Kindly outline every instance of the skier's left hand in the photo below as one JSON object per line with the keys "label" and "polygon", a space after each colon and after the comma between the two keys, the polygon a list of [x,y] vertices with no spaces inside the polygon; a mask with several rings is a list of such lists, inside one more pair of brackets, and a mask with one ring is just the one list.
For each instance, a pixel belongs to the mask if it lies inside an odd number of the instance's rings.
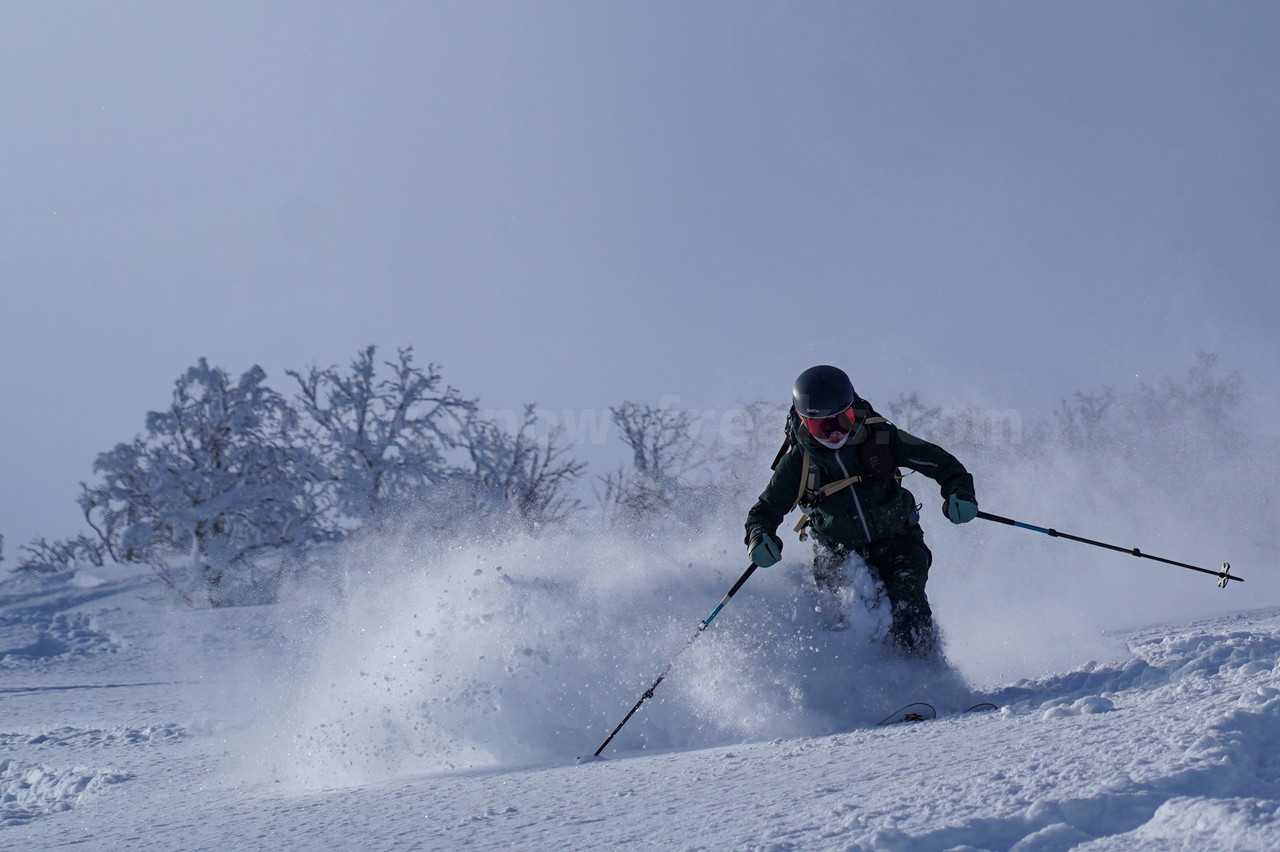
{"label": "skier's left hand", "polygon": [[953,524],[960,524],[969,522],[977,516],[978,508],[976,502],[953,493],[948,499],[944,507],[944,513]]}

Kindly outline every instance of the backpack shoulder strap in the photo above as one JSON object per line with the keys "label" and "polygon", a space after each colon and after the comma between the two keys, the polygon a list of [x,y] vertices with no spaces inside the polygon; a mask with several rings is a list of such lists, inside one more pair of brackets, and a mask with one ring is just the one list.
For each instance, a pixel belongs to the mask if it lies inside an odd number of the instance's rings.
{"label": "backpack shoulder strap", "polygon": [[807,529],[811,521],[811,517],[808,510],[813,504],[810,496],[816,490],[817,468],[813,464],[811,455],[807,449],[803,449],[803,459],[798,491],[796,499],[788,513],[798,506],[802,507],[801,517],[793,528],[799,535],[799,541],[806,541],[808,537]]}
{"label": "backpack shoulder strap", "polygon": [[789,512],[798,506],[807,504],[806,496],[816,488],[817,470],[812,461],[812,457],[808,450],[802,448],[803,458],[797,496]]}
{"label": "backpack shoulder strap", "polygon": [[792,447],[796,445],[797,441],[794,434],[791,423],[790,413],[795,411],[793,406],[787,417],[784,427],[784,440],[777,453],[771,465],[770,469],[775,470],[782,459]]}

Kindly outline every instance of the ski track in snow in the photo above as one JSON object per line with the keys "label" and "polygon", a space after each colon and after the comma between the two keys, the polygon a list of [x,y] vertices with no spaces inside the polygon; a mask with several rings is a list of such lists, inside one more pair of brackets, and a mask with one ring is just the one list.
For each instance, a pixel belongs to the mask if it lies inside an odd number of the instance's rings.
{"label": "ski track in snow", "polygon": [[[704,698],[699,681],[715,668],[741,661],[732,626],[687,661],[684,683],[665,684],[604,759],[573,765],[623,713],[648,673],[623,656],[612,691],[590,726],[538,732],[535,726],[568,723],[530,699],[529,685],[513,686],[527,713],[493,710],[484,732],[515,724],[510,739],[539,734],[563,743],[561,756],[523,761],[517,748],[456,771],[420,770],[440,762],[366,763],[364,776],[345,774],[340,768],[369,754],[297,754],[298,743],[325,750],[337,743],[282,727],[281,719],[322,732],[337,724],[353,750],[409,741],[384,712],[362,714],[353,695],[306,718],[279,705],[304,683],[306,700],[317,700],[327,681],[343,691],[395,692],[394,680],[372,669],[343,676],[321,666],[322,679],[286,681],[276,694],[261,691],[281,658],[304,669],[302,647],[333,648],[324,638],[340,618],[265,609],[218,612],[176,611],[141,598],[137,582],[123,580],[86,590],[54,587],[0,597],[0,843],[4,848],[257,849],[476,849],[875,850],[1260,850],[1280,848],[1280,610],[1261,610],[1126,634],[1130,657],[964,695],[1000,705],[1000,712],[954,716],[961,697],[944,680],[932,680],[952,713],[934,721],[880,728],[845,719],[834,733],[826,716],[767,714],[738,729],[715,718],[687,718]],[[554,683],[552,663],[565,647],[543,625],[503,636],[511,651],[495,668],[516,679],[525,666]],[[824,655],[770,659],[762,679],[823,666]],[[291,785],[277,762],[293,754],[311,761],[307,784]],[[406,701],[387,699],[394,716],[436,706],[428,691]],[[495,682],[458,680],[452,668],[444,681],[469,684],[480,701],[496,700]],[[674,623],[648,651],[660,659],[688,625]],[[757,609],[778,605],[784,578],[761,585]],[[785,686],[805,701],[824,694],[801,677]],[[503,621],[496,591],[480,607],[491,625]],[[856,669],[860,678],[894,675],[890,667]],[[671,738],[683,720],[696,730],[686,742]],[[790,729],[768,737],[771,722]],[[367,646],[352,659],[368,664]]]}
{"label": "ski track in snow", "polygon": [[55,769],[47,766],[23,764],[10,760],[0,760],[0,828],[20,825],[39,817],[67,810],[104,785],[127,781],[129,776],[107,770],[95,770],[78,767],[67,769]]}
{"label": "ski track in snow", "polygon": [[69,655],[83,655],[113,653],[117,650],[116,644],[107,636],[94,629],[92,619],[85,614],[51,613],[31,613],[6,623],[0,633],[0,665],[25,663],[34,666]]}

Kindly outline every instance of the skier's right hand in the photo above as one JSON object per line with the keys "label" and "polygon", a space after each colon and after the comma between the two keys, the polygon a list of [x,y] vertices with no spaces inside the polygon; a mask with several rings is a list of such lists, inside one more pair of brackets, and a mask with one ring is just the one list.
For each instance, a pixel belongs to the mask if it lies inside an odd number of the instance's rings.
{"label": "skier's right hand", "polygon": [[972,499],[952,493],[943,507],[943,514],[954,524],[966,523],[978,516],[978,504]]}
{"label": "skier's right hand", "polygon": [[782,541],[775,535],[770,533],[758,533],[753,537],[749,546],[750,559],[758,567],[765,568],[776,564],[781,558]]}

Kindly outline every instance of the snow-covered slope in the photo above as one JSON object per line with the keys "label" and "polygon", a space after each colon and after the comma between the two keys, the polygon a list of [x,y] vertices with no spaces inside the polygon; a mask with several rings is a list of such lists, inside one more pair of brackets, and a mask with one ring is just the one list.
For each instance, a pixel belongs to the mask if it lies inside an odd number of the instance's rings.
{"label": "snow-covered slope", "polygon": [[[1126,633],[1117,659],[1029,680],[971,690],[954,671],[923,674],[876,659],[870,652],[882,615],[870,610],[846,633],[825,633],[795,572],[780,571],[753,579],[599,762],[574,763],[599,743],[734,577],[700,564],[661,569],[630,552],[582,553],[575,569],[519,569],[537,558],[511,550],[468,551],[428,570],[378,574],[370,563],[348,576],[340,604],[303,594],[304,604],[207,612],[173,609],[143,577],[81,578],[77,584],[0,586],[0,847],[16,849],[607,849],[879,850],[1280,849],[1280,610],[1253,611]],[[881,729],[872,723],[904,700],[929,699],[946,711],[985,696],[1001,710]]]}

